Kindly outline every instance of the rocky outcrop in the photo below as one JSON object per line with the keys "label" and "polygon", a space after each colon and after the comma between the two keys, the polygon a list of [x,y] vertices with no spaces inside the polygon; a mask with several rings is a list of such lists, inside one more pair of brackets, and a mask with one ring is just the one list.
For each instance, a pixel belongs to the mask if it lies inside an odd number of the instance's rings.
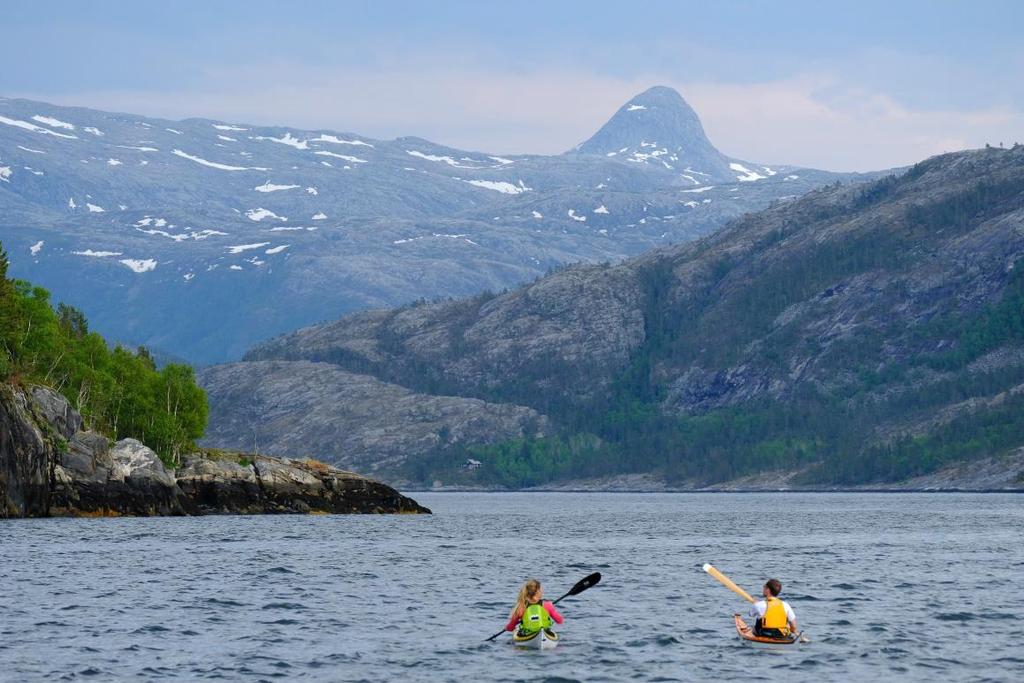
{"label": "rocky outcrop", "polygon": [[269,361],[210,367],[200,371],[199,378],[211,401],[211,424],[203,443],[210,447],[237,448],[243,444],[261,452],[297,457],[316,454],[343,468],[371,472],[401,463],[408,458],[457,442],[478,443],[544,435],[548,420],[532,409],[511,404],[496,404],[473,398],[425,395],[363,374],[350,373],[330,363]]}
{"label": "rocky outcrop", "polygon": [[103,434],[81,430],[82,418],[58,392],[36,385],[26,390],[0,384],[0,517],[167,515],[226,513],[357,513],[430,512],[388,486],[314,461],[292,461],[234,453],[201,452],[188,456],[177,472],[167,468],[155,452],[136,439],[123,439],[112,444]]}
{"label": "rocky outcrop", "polygon": [[390,487],[362,476],[339,470],[314,460],[290,460],[234,454],[220,454],[216,457],[201,454],[188,457],[176,475],[178,485],[192,503],[203,513],[312,513],[350,513],[422,512],[426,510]]}
{"label": "rocky outcrop", "polygon": [[57,458],[56,439],[45,436],[40,425],[52,429],[47,422],[38,419],[33,413],[33,403],[27,394],[0,383],[0,516],[38,516],[47,514],[50,506],[49,465]]}

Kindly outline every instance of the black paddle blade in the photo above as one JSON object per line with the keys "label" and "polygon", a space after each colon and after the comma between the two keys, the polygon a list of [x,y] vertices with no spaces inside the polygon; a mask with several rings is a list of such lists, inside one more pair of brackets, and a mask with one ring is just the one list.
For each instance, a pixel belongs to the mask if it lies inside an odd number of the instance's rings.
{"label": "black paddle blade", "polygon": [[566,595],[576,595],[590,588],[599,583],[602,577],[600,572],[596,572],[586,577],[575,585],[570,590]]}

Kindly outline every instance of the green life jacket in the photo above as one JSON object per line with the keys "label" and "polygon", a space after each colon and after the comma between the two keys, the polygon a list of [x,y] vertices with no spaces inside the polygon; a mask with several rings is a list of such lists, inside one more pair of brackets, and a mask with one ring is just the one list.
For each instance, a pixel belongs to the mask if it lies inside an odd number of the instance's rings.
{"label": "green life jacket", "polygon": [[526,605],[519,627],[520,631],[527,633],[531,633],[552,627],[552,620],[550,615],[540,602]]}

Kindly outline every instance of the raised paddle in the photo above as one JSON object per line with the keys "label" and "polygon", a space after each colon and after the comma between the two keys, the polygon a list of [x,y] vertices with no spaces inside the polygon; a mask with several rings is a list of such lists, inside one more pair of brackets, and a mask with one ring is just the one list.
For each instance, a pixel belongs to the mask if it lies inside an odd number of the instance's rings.
{"label": "raised paddle", "polygon": [[[567,597],[576,595],[592,587],[600,582],[601,578],[600,572],[595,572],[577,583],[566,593],[551,603],[556,604]],[[488,638],[485,642],[492,641],[506,631],[503,628],[502,630]]]}
{"label": "raised paddle", "polygon": [[[756,602],[754,598],[714,567],[710,564],[704,564],[702,569],[713,577],[726,587],[733,591],[751,603]],[[803,643],[810,642],[808,638],[805,636],[803,630],[793,638]]]}
{"label": "raised paddle", "polygon": [[710,564],[703,564],[703,570],[712,576],[722,584],[742,597],[750,603],[756,602],[754,598],[714,567]]}

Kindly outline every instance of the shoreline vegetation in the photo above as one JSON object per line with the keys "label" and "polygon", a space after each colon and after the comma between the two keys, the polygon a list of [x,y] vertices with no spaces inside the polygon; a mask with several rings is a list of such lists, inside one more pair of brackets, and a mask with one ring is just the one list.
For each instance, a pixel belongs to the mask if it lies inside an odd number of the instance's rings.
{"label": "shoreline vegetation", "polygon": [[196,384],[193,369],[186,365],[171,364],[159,369],[144,346],[133,352],[119,346],[111,349],[100,335],[90,331],[83,312],[63,304],[51,307],[47,290],[7,276],[8,259],[0,244],[0,518],[14,517],[303,513],[427,513],[431,512],[383,483],[309,459],[289,459],[196,447],[206,427],[208,412],[206,393]]}

